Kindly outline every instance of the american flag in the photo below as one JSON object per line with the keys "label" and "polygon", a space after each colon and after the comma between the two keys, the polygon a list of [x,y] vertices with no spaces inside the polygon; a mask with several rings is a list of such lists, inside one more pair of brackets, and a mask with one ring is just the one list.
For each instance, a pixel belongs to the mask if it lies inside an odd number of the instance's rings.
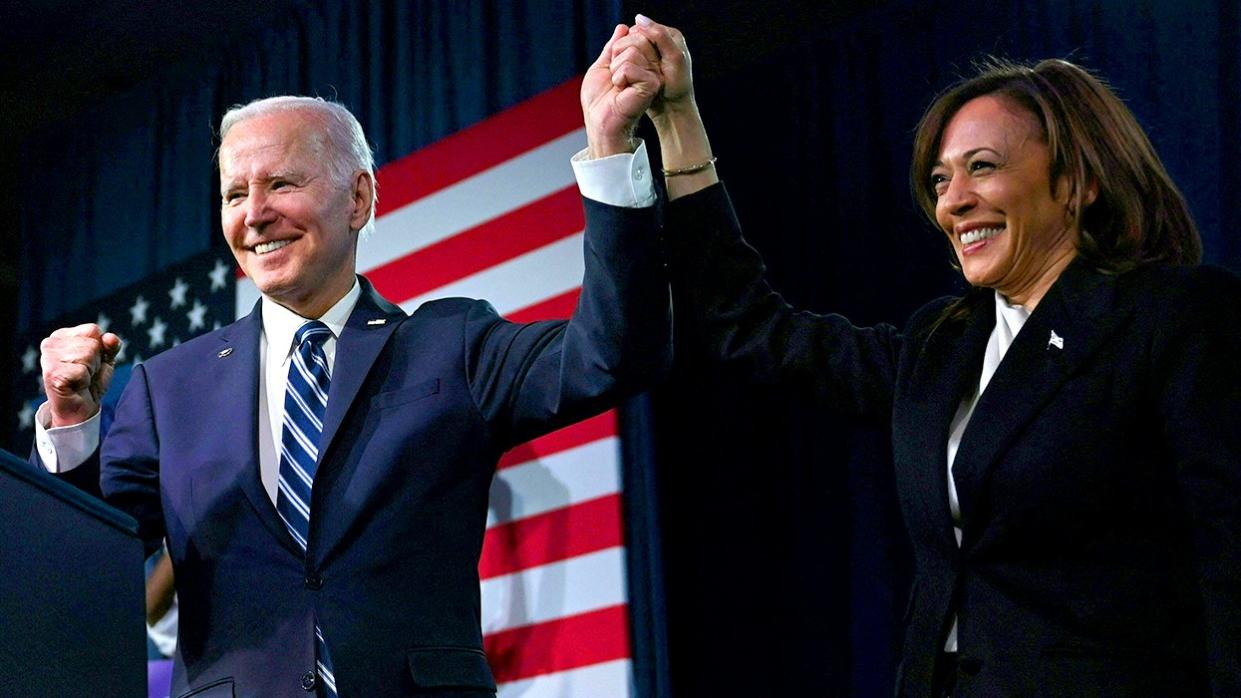
{"label": "american flag", "polygon": [[[358,246],[358,268],[382,295],[411,313],[426,300],[448,296],[483,297],[514,322],[570,317],[575,307],[583,274],[583,210],[569,160],[586,142],[579,100],[580,79],[572,80],[385,166],[377,172],[379,200],[375,233]],[[517,447],[503,458],[492,487],[487,530],[480,567],[485,647],[502,696],[620,698],[630,695],[630,651],[621,501],[620,450],[615,412],[610,412]],[[259,296],[252,282],[237,278],[236,315],[248,313]]]}
{"label": "american flag", "polygon": [[[359,269],[383,295],[410,313],[426,300],[447,296],[485,298],[512,321],[568,318],[576,305],[583,272],[583,213],[569,158],[587,144],[578,99],[580,79],[575,79],[381,168],[377,174],[380,198],[375,234],[358,245]],[[487,531],[480,566],[484,644],[503,698],[624,698],[632,693],[626,571],[621,508],[620,449],[615,412],[609,412],[515,448],[503,457],[492,487]],[[222,251],[201,255],[58,320],[52,327],[97,322],[126,341],[106,404],[116,399],[133,366],[153,354],[250,312],[259,295],[253,283],[239,273],[229,253]],[[34,333],[25,343],[18,384],[28,389],[19,404],[17,452],[29,452],[33,412],[41,401],[37,343],[51,328]]]}
{"label": "american flag", "polygon": [[113,381],[104,400],[104,429],[133,367],[145,359],[182,342],[233,321],[235,305],[234,261],[227,249],[200,254],[67,314],[28,334],[19,345],[20,359],[14,384],[16,397],[16,432],[9,442],[17,454],[29,453],[33,437],[33,421],[36,408],[45,401],[39,360],[39,342],[56,328],[92,323],[121,337],[122,344]]}

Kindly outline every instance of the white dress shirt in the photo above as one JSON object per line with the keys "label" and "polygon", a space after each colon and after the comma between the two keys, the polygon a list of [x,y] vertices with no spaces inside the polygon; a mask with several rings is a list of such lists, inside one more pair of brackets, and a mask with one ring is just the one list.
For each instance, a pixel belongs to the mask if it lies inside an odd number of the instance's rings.
{"label": "white dress shirt", "polygon": [[[295,334],[298,328],[308,320],[263,295],[261,302],[263,332],[260,342],[260,365],[264,367],[263,376],[264,389],[259,396],[259,450],[260,472],[263,485],[272,502],[276,504],[279,469],[279,446],[282,442],[284,405]],[[338,339],[360,296],[361,290],[357,277],[349,292],[319,318],[333,334],[322,345],[326,356],[329,378],[333,373]]]}
{"label": "white dress shirt", "polygon": [[[990,382],[1010,346],[1030,315],[1030,311],[1019,305],[1011,305],[997,290],[995,296],[996,322],[985,349],[982,369],[977,389],[966,396],[962,401],[951,422],[947,451],[947,478],[949,503],[957,544],[961,545],[963,533],[960,527],[961,515],[952,469],[961,440],[978,400]],[[944,647],[945,652],[957,652],[957,622],[955,617]]]}

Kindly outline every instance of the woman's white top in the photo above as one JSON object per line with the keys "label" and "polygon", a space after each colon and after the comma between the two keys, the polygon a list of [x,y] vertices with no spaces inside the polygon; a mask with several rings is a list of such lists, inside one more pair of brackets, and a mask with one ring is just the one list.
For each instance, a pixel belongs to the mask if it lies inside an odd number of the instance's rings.
{"label": "woman's white top", "polygon": [[[954,533],[959,546],[962,540],[962,530],[959,525],[961,516],[952,468],[961,440],[978,400],[994,375],[1008,349],[1030,315],[1030,311],[1019,305],[1012,305],[996,290],[995,295],[996,321],[985,350],[980,378],[976,389],[964,397],[951,422],[947,450],[947,487],[950,510],[954,524]],[[957,652],[957,623],[955,617],[944,647],[945,652]]]}

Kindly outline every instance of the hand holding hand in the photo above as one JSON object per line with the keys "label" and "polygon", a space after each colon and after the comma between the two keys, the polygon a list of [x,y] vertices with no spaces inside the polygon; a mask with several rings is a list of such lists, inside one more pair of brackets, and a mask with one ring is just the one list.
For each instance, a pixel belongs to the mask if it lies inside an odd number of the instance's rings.
{"label": "hand holding hand", "polygon": [[630,32],[646,39],[657,51],[656,65],[662,79],[662,91],[652,103],[649,111],[653,120],[658,120],[669,112],[695,110],[691,61],[684,35],[677,29],[660,24],[639,13]]}
{"label": "hand holding hand", "polygon": [[68,426],[83,422],[98,412],[101,400],[111,381],[115,366],[115,359],[122,343],[116,334],[103,332],[99,326],[92,323],[56,330],[40,344],[42,376],[48,400],[53,427]]}
{"label": "hand holding hand", "polygon": [[668,197],[673,200],[700,190],[717,182],[713,153],[694,96],[691,61],[684,35],[677,29],[659,24],[639,14],[629,34],[643,37],[657,51],[655,62],[662,80],[662,91],[652,103],[648,111],[658,135]]}
{"label": "hand holding hand", "polygon": [[655,49],[644,37],[634,34],[624,25],[618,25],[599,57],[586,72],[581,91],[581,100],[585,118],[590,156],[594,158],[634,151],[633,132],[639,119],[647,110],[660,92],[661,81],[655,65],[656,57]]}

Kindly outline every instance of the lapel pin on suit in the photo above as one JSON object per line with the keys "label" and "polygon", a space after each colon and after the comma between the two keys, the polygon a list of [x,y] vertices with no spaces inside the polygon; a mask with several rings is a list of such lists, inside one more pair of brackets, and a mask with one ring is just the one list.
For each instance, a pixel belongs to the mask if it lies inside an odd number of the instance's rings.
{"label": "lapel pin on suit", "polygon": [[367,325],[382,325],[386,324],[387,320],[386,318],[380,318],[367,321]]}
{"label": "lapel pin on suit", "polygon": [[1062,337],[1057,334],[1054,330],[1051,330],[1048,342],[1048,348],[1053,346],[1063,351],[1064,345],[1064,341]]}
{"label": "lapel pin on suit", "polygon": [[231,348],[226,348],[222,350],[217,354],[218,358],[223,358],[227,357],[233,353],[233,348],[229,347]]}

